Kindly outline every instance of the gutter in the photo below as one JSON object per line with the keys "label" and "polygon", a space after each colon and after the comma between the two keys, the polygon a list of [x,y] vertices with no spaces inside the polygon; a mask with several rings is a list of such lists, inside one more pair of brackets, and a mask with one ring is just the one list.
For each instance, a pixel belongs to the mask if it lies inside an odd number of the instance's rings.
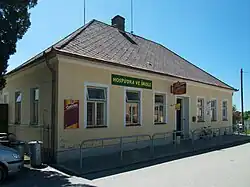
{"label": "gutter", "polygon": [[49,147],[49,150],[51,147],[51,151],[49,153],[49,158],[51,158],[50,162],[54,163],[56,159],[55,158],[55,131],[56,117],[55,119],[56,113],[56,71],[51,65],[49,62],[48,56],[44,50],[43,55],[45,59],[46,64],[48,68],[51,72],[52,78],[51,82],[52,84],[51,101],[51,130],[49,131],[49,135],[51,138],[51,143]]}

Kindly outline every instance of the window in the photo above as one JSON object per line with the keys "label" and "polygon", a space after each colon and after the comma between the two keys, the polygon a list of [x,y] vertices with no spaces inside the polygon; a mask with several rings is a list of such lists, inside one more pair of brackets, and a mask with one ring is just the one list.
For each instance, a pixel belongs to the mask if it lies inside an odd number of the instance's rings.
{"label": "window", "polygon": [[223,101],[222,104],[222,120],[227,120],[227,114],[228,116],[227,111],[227,101]]}
{"label": "window", "polygon": [[204,98],[198,98],[197,101],[197,118],[198,122],[203,122],[204,120]]}
{"label": "window", "polygon": [[35,89],[31,89],[31,124],[38,124],[38,120],[39,108],[39,89],[37,88],[33,88]]}
{"label": "window", "polygon": [[107,101],[107,90],[106,88],[92,87],[88,86],[86,95],[87,105],[86,109],[87,111],[87,127],[91,128],[92,127],[106,127],[107,125]]}
{"label": "window", "polygon": [[9,95],[6,93],[4,93],[3,96],[3,102],[4,104],[8,104],[9,102]]}
{"label": "window", "polygon": [[154,109],[154,123],[157,124],[166,123],[166,96],[163,94],[155,94],[154,99],[155,104]]}
{"label": "window", "polygon": [[211,121],[216,121],[217,119],[217,101],[216,100],[212,100],[211,103]]}
{"label": "window", "polygon": [[126,92],[126,126],[131,126],[140,125],[140,109],[141,111],[140,104],[140,91],[136,91],[128,90]]}
{"label": "window", "polygon": [[15,122],[16,124],[20,124],[21,122],[21,106],[22,96],[21,92],[16,92],[15,95]]}

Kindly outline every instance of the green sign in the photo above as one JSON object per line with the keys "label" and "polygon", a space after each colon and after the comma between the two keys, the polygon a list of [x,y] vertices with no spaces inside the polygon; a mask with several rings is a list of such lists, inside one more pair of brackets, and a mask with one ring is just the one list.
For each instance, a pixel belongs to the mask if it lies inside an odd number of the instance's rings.
{"label": "green sign", "polygon": [[113,85],[118,85],[123,86],[134,87],[141,88],[152,89],[152,81],[150,80],[141,79],[130,77],[120,75],[112,74],[111,81]]}

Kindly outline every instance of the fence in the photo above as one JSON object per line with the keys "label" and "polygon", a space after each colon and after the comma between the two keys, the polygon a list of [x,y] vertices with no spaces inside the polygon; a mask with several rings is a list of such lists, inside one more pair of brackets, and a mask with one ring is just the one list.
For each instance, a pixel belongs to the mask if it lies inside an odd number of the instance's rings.
{"label": "fence", "polygon": [[[144,151],[138,156],[143,156],[148,155],[148,157],[142,157],[148,159],[152,159],[152,158],[178,154],[212,147],[226,143],[228,143],[243,139],[247,134],[239,134],[235,135],[231,126],[230,127],[198,129],[185,133],[182,131],[166,132],[153,134],[152,136],[147,134],[141,135],[119,137],[105,138],[86,140],[81,143],[80,148],[80,166],[81,169],[88,167],[82,162],[89,157],[94,156],[99,156],[103,153],[113,155],[117,152],[119,155],[120,163],[128,163],[129,154],[124,155],[125,152],[134,150],[139,149]],[[116,157],[110,156],[105,158],[112,159]],[[86,161],[86,165],[90,162]]]}
{"label": "fence", "polygon": [[[151,136],[149,135],[137,135],[133,136],[128,136],[118,137],[106,138],[92,139],[83,141],[80,145],[80,166],[82,169],[83,165],[83,151],[85,154],[85,156],[94,156],[92,150],[98,148],[106,148],[105,153],[110,152],[108,153],[117,152],[117,150],[120,154],[120,159],[123,160],[123,157],[124,151],[138,148],[151,147],[149,148],[153,147],[149,144],[153,141],[151,141]],[[100,154],[101,150],[97,151],[96,152],[97,155]],[[142,144],[139,142],[143,142]]]}

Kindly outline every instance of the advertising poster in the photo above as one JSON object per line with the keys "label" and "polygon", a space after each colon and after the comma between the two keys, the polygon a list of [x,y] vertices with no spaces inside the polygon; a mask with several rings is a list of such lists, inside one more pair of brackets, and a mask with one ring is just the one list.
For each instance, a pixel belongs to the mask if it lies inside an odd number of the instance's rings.
{"label": "advertising poster", "polygon": [[79,100],[65,99],[64,102],[64,129],[75,129],[79,128]]}

